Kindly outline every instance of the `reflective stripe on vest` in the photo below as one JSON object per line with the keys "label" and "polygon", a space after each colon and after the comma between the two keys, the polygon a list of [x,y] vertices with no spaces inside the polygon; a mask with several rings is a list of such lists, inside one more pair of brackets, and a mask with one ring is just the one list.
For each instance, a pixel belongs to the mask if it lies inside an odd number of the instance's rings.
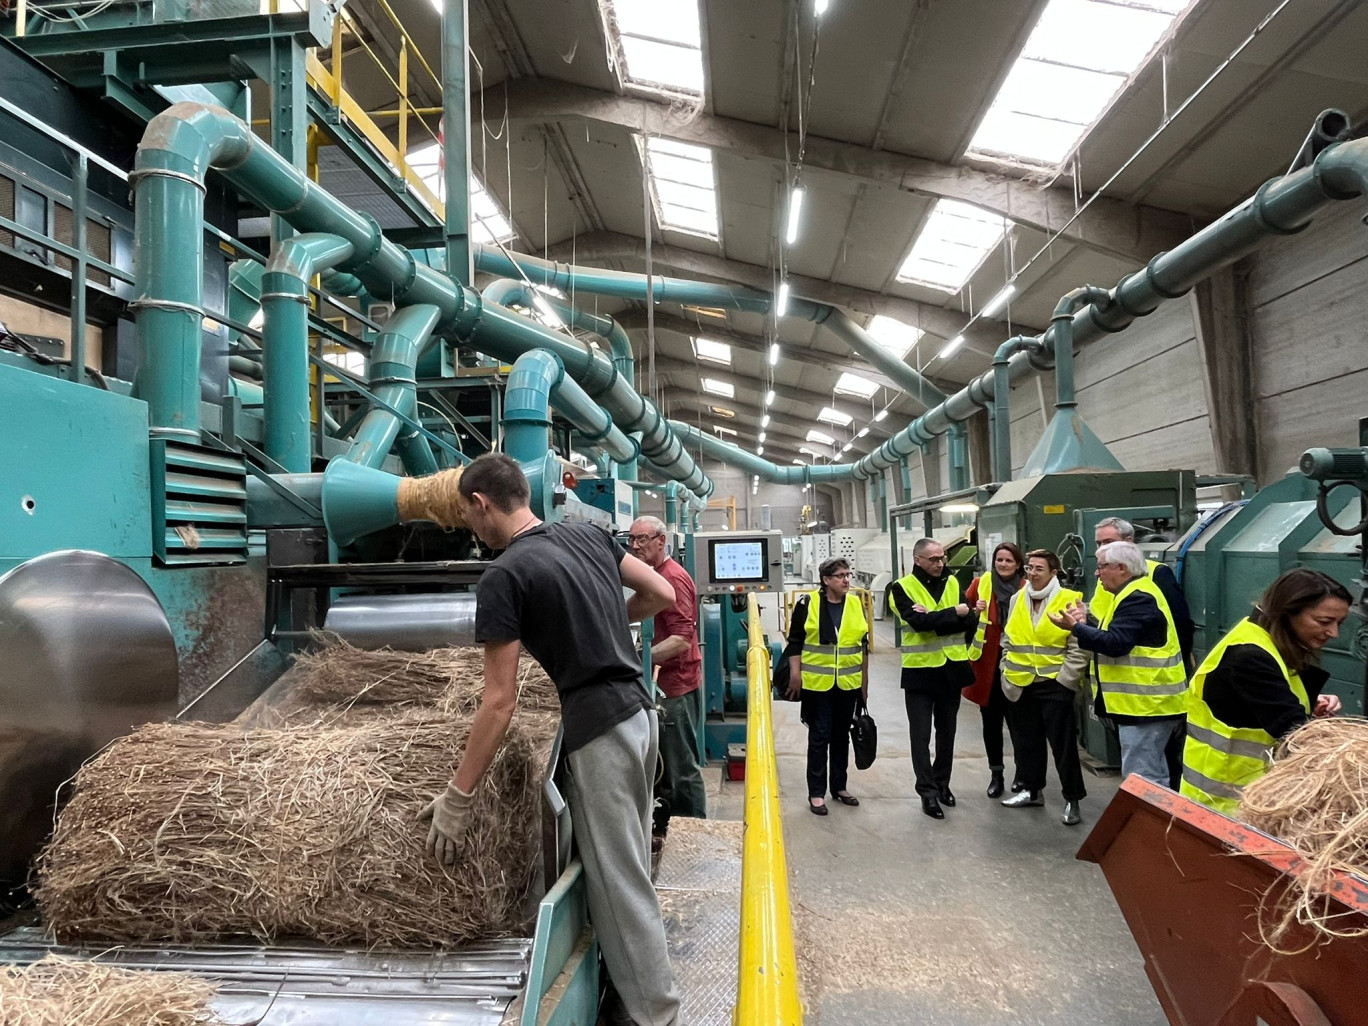
{"label": "reflective stripe on vest", "polygon": [[1115,596],[1100,623],[1101,629],[1107,630],[1116,610],[1126,598],[1137,592],[1149,595],[1155,602],[1165,621],[1166,631],[1163,645],[1155,647],[1138,645],[1125,655],[1117,657],[1095,656],[1093,673],[1094,689],[1101,689],[1105,709],[1109,714],[1140,717],[1182,715],[1185,711],[1186,674],[1175,626],[1167,601],[1152,580],[1147,576],[1133,579]]}
{"label": "reflective stripe on vest", "polygon": [[1267,631],[1245,618],[1240,621],[1209,653],[1194,675],[1187,701],[1187,736],[1184,747],[1181,793],[1219,811],[1231,814],[1237,810],[1242,788],[1262,776],[1268,767],[1271,751],[1278,740],[1259,728],[1234,727],[1218,719],[1207,704],[1204,695],[1205,680],[1220,664],[1227,650],[1235,645],[1255,645],[1273,658],[1292,692],[1306,713],[1310,714],[1311,702],[1299,675],[1290,671]]}
{"label": "reflective stripe on vest", "polygon": [[827,691],[836,686],[843,690],[857,690],[862,684],[861,668],[864,660],[864,640],[868,628],[859,599],[854,594],[847,594],[835,646],[820,643],[821,604],[824,600],[819,590],[809,593],[808,614],[805,623],[805,637],[800,656],[800,669],[802,689],[812,691]]}
{"label": "reflective stripe on vest", "polygon": [[1057,627],[1049,618],[1049,613],[1057,613],[1071,603],[1081,600],[1081,593],[1067,589],[1060,589],[1043,610],[1037,623],[1032,622],[1029,594],[1022,593],[1013,602],[1004,631],[1006,644],[1002,667],[1003,679],[1019,687],[1027,686],[1037,679],[1055,679],[1063,667],[1070,633]]}
{"label": "reflective stripe on vest", "polygon": [[[972,639],[967,650],[967,656],[970,661],[976,661],[981,658],[986,642],[986,635],[989,622],[989,610],[985,609],[979,616],[978,622]],[[991,604],[993,600],[993,590],[991,571],[982,575],[977,582],[977,595],[979,599]]]}
{"label": "reflective stripe on vest", "polygon": [[[902,629],[901,664],[904,668],[932,668],[944,665],[948,661],[967,661],[969,657],[963,635],[959,633],[943,636],[931,631],[918,632],[910,630],[894,602],[893,608]],[[949,575],[939,601],[934,600],[918,579],[911,573],[896,582],[912,602],[922,606],[928,611],[950,610],[960,604],[960,593],[957,579]]]}

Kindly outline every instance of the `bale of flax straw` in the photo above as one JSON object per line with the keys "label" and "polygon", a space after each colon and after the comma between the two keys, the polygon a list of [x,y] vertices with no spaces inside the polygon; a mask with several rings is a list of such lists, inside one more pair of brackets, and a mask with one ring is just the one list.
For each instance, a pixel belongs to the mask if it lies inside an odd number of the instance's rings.
{"label": "bale of flax straw", "polygon": [[[342,640],[327,636],[327,642],[321,649],[300,655],[288,673],[298,701],[311,705],[347,705],[428,706],[453,716],[473,713],[480,703],[484,682],[483,649],[475,647],[450,647],[415,653],[384,649],[371,651],[357,648]],[[524,652],[518,663],[519,709],[550,713],[560,709],[555,687],[539,664]]]}
{"label": "bale of flax straw", "polygon": [[8,1026],[207,1026],[219,1022],[207,1005],[217,988],[214,983],[185,973],[128,969],[105,964],[50,955],[33,965],[0,967],[0,1022]]}
{"label": "bale of flax straw", "polygon": [[1312,720],[1284,739],[1267,774],[1244,788],[1239,815],[1250,825],[1285,842],[1302,856],[1306,866],[1282,897],[1265,896],[1276,910],[1274,923],[1260,923],[1265,942],[1278,951],[1294,925],[1308,926],[1323,938],[1368,935],[1368,928],[1338,922],[1326,897],[1337,873],[1349,873],[1368,878],[1368,719],[1343,717]]}
{"label": "bale of flax straw", "polygon": [[372,946],[447,946],[521,931],[521,903],[538,865],[541,783],[557,720],[546,715],[520,714],[479,790],[459,863],[446,869],[424,852],[427,825],[415,821],[425,804],[445,787],[469,733],[469,724],[412,712],[335,727],[313,724],[260,731],[205,724],[151,724],[116,742],[81,770],[50,844],[39,858],[35,896],[46,921],[60,938],[188,943],[248,934],[266,942],[287,936]]}

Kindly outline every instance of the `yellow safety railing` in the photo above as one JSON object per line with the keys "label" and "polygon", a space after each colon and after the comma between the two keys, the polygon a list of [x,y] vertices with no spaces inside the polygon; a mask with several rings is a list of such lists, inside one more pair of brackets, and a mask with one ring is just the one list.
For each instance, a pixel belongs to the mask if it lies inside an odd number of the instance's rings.
{"label": "yellow safety railing", "polygon": [[[863,588],[852,588],[851,592],[860,599],[866,622],[871,628],[868,638],[868,651],[873,653],[875,645],[873,628],[874,620],[874,606],[873,591]],[[809,589],[785,591],[780,608],[782,633],[786,638],[789,632],[792,611],[798,599],[803,595],[808,593]]]}
{"label": "yellow safety railing", "polygon": [[749,646],[747,656],[748,708],[738,987],[733,1026],[799,1026],[802,1022],[802,1006],[799,998],[787,870],[780,813],[776,756],[772,724],[770,656],[763,634],[757,596],[748,595]]}

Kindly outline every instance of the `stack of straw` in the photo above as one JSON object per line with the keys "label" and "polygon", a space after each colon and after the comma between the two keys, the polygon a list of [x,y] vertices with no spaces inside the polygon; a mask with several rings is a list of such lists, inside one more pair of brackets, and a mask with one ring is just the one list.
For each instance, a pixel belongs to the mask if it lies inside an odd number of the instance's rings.
{"label": "stack of straw", "polygon": [[217,988],[213,983],[184,973],[138,971],[86,961],[71,960],[51,955],[30,966],[0,968],[0,1022],[8,1026],[207,1026],[220,1021],[209,1012],[208,1003]]}
{"label": "stack of straw", "polygon": [[1306,865],[1284,896],[1265,896],[1280,909],[1275,924],[1260,923],[1266,944],[1282,951],[1296,925],[1308,927],[1320,938],[1368,936],[1368,929],[1338,922],[1327,898],[1337,874],[1348,873],[1368,878],[1368,720],[1344,717],[1313,720],[1287,736],[1267,774],[1244,789],[1239,816],[1252,826],[1285,842],[1303,857]]}

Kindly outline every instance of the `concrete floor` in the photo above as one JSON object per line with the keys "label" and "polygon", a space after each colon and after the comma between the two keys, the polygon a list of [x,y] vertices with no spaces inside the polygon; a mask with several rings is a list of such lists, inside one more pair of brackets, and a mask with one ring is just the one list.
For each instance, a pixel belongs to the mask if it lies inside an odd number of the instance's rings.
{"label": "concrete floor", "polygon": [[[1097,867],[1075,861],[1074,855],[1117,786],[1117,778],[1086,775],[1089,792],[1082,825],[1070,828],[1059,823],[1062,804],[1052,766],[1044,809],[1008,810],[983,795],[988,778],[978,708],[965,701],[960,714],[952,787],[960,801],[940,822],[925,816],[915,795],[897,658],[889,629],[879,624],[872,664],[870,707],[880,731],[879,758],[868,771],[852,772],[850,789],[863,803],[856,809],[835,804],[829,816],[820,818],[806,811],[805,732],[795,703],[776,704],[775,725],[787,853],[807,1026],[1024,1026],[1028,1024],[1113,1024],[1163,1026],[1166,1022],[1144,973],[1140,954]],[[716,813],[726,817],[738,784],[724,784]]]}

